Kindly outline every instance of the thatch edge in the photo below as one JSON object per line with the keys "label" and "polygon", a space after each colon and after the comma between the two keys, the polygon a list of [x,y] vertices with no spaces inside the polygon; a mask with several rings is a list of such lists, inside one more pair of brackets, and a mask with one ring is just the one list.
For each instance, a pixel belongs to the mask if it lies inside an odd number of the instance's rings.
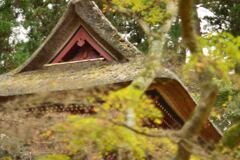
{"label": "thatch edge", "polygon": [[[56,25],[44,41],[37,49],[32,55],[29,59],[27,59],[25,63],[14,70],[11,74],[17,74],[17,73],[39,69],[51,59],[54,53],[52,52],[57,52],[61,50],[61,48],[71,37],[75,32],[79,26],[80,25],[80,21],[75,20],[77,16],[74,10],[74,6],[70,5],[68,5],[66,10],[65,12]],[[62,37],[64,38],[60,38],[60,34]],[[70,19],[72,22],[69,23]],[[68,28],[68,30],[65,29]]]}
{"label": "thatch edge", "polygon": [[[129,62],[121,63],[109,63],[105,61],[87,62],[79,62],[59,65],[53,66],[47,66],[39,70],[28,72],[21,73],[13,75],[8,75],[8,74],[0,76],[0,96],[9,96],[29,94],[33,94],[43,92],[48,92],[79,89],[90,87],[94,87],[100,85],[104,85],[125,82],[131,81],[137,77],[141,72],[144,68],[143,67],[144,56],[139,56],[133,60]],[[164,68],[161,70],[160,77],[163,78],[176,79],[175,74],[170,74],[170,71]]]}

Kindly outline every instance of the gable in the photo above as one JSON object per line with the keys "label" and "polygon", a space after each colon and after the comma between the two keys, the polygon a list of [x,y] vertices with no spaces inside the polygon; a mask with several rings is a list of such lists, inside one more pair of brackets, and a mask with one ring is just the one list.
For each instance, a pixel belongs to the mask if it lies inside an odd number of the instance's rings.
{"label": "gable", "polygon": [[53,58],[54,59],[50,61],[50,64],[53,64],[67,62],[83,61],[96,60],[102,60],[104,59],[109,61],[113,61],[114,59],[106,50],[102,48],[84,28],[85,27],[80,27],[77,31],[73,36],[63,48],[57,55],[57,56]]}
{"label": "gable", "polygon": [[[50,65],[63,62],[68,62],[83,61],[97,59],[104,59],[108,61],[114,61],[119,63],[126,62],[142,54],[136,47],[123,38],[102,13],[100,9],[96,5],[93,1],[87,1],[78,0],[70,2],[65,12],[58,22],[55,27],[46,39],[32,55],[28,60],[10,74],[15,74],[23,72],[34,71],[42,68],[46,65]],[[82,42],[76,43],[76,40],[73,40],[75,36],[80,34],[85,39],[83,45]],[[79,50],[83,50],[83,48],[87,48],[85,54],[81,53],[75,53]],[[82,32],[81,28],[85,28]]]}

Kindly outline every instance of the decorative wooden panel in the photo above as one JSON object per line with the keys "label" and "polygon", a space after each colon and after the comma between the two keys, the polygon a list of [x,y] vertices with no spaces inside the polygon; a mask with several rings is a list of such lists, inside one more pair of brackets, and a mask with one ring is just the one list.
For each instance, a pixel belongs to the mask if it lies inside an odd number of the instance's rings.
{"label": "decorative wooden panel", "polygon": [[160,94],[155,90],[150,90],[146,92],[149,97],[155,102],[157,108],[161,110],[163,115],[163,121],[161,125],[159,126],[165,129],[172,129],[176,130],[177,129],[181,129],[184,123],[181,119],[181,118],[176,115],[176,114],[172,109],[166,102]]}
{"label": "decorative wooden panel", "polygon": [[91,37],[83,27],[81,27],[77,32],[65,46],[59,54],[52,60],[51,64],[61,63],[64,62],[79,61],[83,61],[97,59],[105,59],[109,61],[112,61],[113,59],[95,40]]}

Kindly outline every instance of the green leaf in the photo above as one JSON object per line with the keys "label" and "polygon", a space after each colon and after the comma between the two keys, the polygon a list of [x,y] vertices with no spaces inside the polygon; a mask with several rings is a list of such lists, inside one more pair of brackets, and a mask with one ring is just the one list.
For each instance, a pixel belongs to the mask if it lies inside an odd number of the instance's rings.
{"label": "green leaf", "polygon": [[222,141],[224,145],[230,148],[233,148],[239,145],[240,143],[240,122],[238,122],[238,123],[234,125],[225,133],[223,138]]}

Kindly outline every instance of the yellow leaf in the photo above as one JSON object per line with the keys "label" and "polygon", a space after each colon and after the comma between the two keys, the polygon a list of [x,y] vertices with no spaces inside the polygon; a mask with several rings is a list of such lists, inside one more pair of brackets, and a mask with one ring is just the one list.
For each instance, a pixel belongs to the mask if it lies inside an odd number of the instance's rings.
{"label": "yellow leaf", "polygon": [[156,119],[155,118],[154,123],[159,124],[161,124],[161,120],[160,119]]}

